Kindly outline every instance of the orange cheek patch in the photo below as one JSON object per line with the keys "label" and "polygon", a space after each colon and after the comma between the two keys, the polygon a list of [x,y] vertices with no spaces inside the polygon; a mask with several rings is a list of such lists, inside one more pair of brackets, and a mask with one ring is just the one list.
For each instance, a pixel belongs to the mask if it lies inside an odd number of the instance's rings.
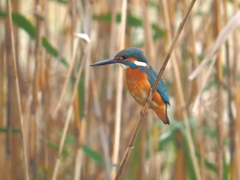
{"label": "orange cheek patch", "polygon": [[133,63],[137,60],[133,58],[128,58],[127,61],[129,61]]}

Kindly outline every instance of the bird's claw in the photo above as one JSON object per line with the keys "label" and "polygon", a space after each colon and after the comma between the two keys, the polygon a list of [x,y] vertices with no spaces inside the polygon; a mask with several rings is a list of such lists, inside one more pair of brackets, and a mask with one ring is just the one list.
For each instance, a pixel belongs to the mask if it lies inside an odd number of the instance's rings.
{"label": "bird's claw", "polygon": [[141,117],[142,116],[143,117],[149,114],[147,113],[149,112],[145,112],[145,114],[142,109],[140,112]]}

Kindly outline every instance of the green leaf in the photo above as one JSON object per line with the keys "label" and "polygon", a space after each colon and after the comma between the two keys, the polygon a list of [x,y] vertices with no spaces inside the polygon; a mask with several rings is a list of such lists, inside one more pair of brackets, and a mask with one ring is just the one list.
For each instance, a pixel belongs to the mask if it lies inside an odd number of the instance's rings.
{"label": "green leaf", "polygon": [[[138,27],[142,26],[142,20],[139,18],[130,14],[128,14],[127,17],[127,25],[129,26]],[[112,14],[108,13],[107,14],[101,15],[93,15],[93,19],[96,20],[101,21],[106,23],[110,23],[112,18]],[[118,13],[116,16],[116,22],[119,23],[121,22],[121,15]]]}
{"label": "green leaf", "polygon": [[96,20],[108,23],[112,22],[111,21],[112,15],[109,13],[102,15],[93,15],[93,19]]}
{"label": "green leaf", "polygon": [[218,138],[217,131],[207,127],[203,127],[205,128],[202,128],[203,133],[207,135],[212,138],[217,139]]}
{"label": "green leaf", "polygon": [[5,128],[0,128],[0,133],[6,133],[7,131],[7,129]]}
{"label": "green leaf", "polygon": [[6,12],[2,11],[0,11],[0,17],[5,18],[6,16]]}
{"label": "green leaf", "polygon": [[142,25],[142,20],[139,18],[130,14],[128,14],[127,17],[127,24],[128,26],[137,27],[141,27]]}
{"label": "green leaf", "polygon": [[209,90],[210,88],[214,87],[217,83],[217,77],[213,77],[211,81],[204,87],[203,92],[205,92]]}
{"label": "green leaf", "polygon": [[216,173],[217,173],[217,167],[213,164],[215,163],[212,163],[207,160],[205,160],[204,163],[207,168],[208,169]]}
{"label": "green leaf", "polygon": [[83,115],[84,100],[84,75],[82,75],[78,84],[78,97],[79,109],[80,117],[82,113]]}
{"label": "green leaf", "polygon": [[[58,58],[59,53],[58,52],[50,43],[45,37],[42,37],[42,44],[46,51],[53,56],[57,58]],[[65,58],[61,58],[61,62],[67,67],[69,67],[69,64]]]}
{"label": "green leaf", "polygon": [[[131,14],[128,14],[127,17],[127,25],[130,27],[142,27],[142,23],[143,25],[141,18],[135,16]],[[155,40],[164,36],[164,31],[159,27],[156,24],[152,24],[151,26],[154,32],[153,39]],[[106,23],[110,23],[112,18],[112,15],[109,13],[102,15],[93,15],[93,19],[96,20],[101,21]],[[116,16],[116,22],[119,23],[121,22],[121,15],[119,12]]]}
{"label": "green leaf", "polygon": [[187,138],[187,134],[185,128],[182,128],[181,130],[183,137],[183,145],[184,153],[185,161],[187,166],[185,167],[187,167],[187,171],[189,174],[189,179],[194,180],[196,179],[196,176],[193,164],[193,160],[191,158],[190,154],[189,143]]}
{"label": "green leaf", "polygon": [[35,39],[35,31],[36,31],[34,26],[33,26],[31,22],[22,15],[20,13],[14,12],[12,14],[12,19],[15,25],[16,25],[26,31],[31,38],[34,39]]}
{"label": "green leaf", "polygon": [[44,36],[42,39],[42,43],[43,47],[47,50],[48,53],[55,57],[58,57],[58,52],[50,43]]}
{"label": "green leaf", "polygon": [[[20,13],[14,12],[12,14],[12,19],[14,24],[18,26],[20,28],[27,32],[31,39],[35,39],[35,34],[36,30],[32,23],[22,15]],[[44,36],[42,39],[42,44],[46,51],[53,56],[57,58],[59,54],[58,52],[50,43]],[[69,65],[69,64],[65,58],[61,58],[61,61],[68,69]],[[6,18],[6,12],[2,11],[0,11],[0,17],[5,18]]]}
{"label": "green leaf", "polygon": [[[35,28],[30,21],[21,14],[16,12],[12,12],[12,20],[15,25],[22,29],[33,39],[35,39],[35,30],[36,32]],[[0,11],[0,17],[5,18],[6,18],[7,15],[6,12],[2,11]]]}
{"label": "green leaf", "polygon": [[53,1],[63,4],[68,4],[68,1],[66,0],[50,0],[48,1]]}
{"label": "green leaf", "polygon": [[152,28],[154,32],[153,39],[154,40],[159,39],[157,38],[162,38],[164,35],[164,31],[159,27],[155,24],[152,24]]}
{"label": "green leaf", "polygon": [[[49,148],[50,146],[51,148],[57,150],[55,151],[59,151],[59,146],[50,141],[45,141],[45,142]],[[62,153],[62,155],[67,156],[73,157],[73,155],[72,154],[68,152],[66,148],[63,148]],[[43,138],[39,138],[40,143],[41,142],[44,142],[44,139]]]}
{"label": "green leaf", "polygon": [[93,160],[100,165],[103,165],[104,161],[103,163],[103,156],[99,153],[88,146],[87,145],[83,145],[83,151],[86,155],[87,156]]}
{"label": "green leaf", "polygon": [[[20,134],[20,129],[17,129],[13,128],[12,131],[13,134]],[[7,128],[0,128],[0,133],[7,133]]]}
{"label": "green leaf", "polygon": [[223,178],[224,180],[228,180],[229,179],[230,171],[230,165],[231,167],[230,163],[227,162],[226,156],[224,153],[223,160]]}
{"label": "green leaf", "polygon": [[153,8],[159,9],[159,7],[157,3],[153,1],[150,1],[149,5],[151,6],[149,7],[155,7]]}

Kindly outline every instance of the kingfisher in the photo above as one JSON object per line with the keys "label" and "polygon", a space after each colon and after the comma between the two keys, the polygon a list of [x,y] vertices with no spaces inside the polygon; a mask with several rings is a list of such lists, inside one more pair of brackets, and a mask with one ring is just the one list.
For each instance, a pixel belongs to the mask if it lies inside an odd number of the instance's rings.
{"label": "kingfisher", "polygon": [[[117,53],[114,58],[103,60],[90,65],[93,66],[98,66],[117,63],[122,65],[124,67],[126,74],[126,80],[128,88],[131,94],[138,104],[144,106],[147,101],[148,96],[151,88],[156,80],[158,75],[158,71],[153,68],[150,64],[148,60],[141,49],[134,47],[131,47],[124,49]],[[152,101],[150,103],[149,108],[153,110],[162,121],[165,124],[170,124],[168,116],[167,108],[170,104],[168,95],[166,87],[163,79],[161,79],[159,83],[155,92],[154,93]],[[145,115],[141,110],[140,113],[143,117]]]}

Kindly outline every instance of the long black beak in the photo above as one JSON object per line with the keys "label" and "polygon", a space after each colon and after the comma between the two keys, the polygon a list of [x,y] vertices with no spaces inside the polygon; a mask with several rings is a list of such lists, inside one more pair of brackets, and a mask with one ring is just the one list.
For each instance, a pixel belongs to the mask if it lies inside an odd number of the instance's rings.
{"label": "long black beak", "polygon": [[115,59],[105,59],[107,60],[103,60],[90,65],[91,66],[98,66],[110,64],[118,63],[119,62]]}

